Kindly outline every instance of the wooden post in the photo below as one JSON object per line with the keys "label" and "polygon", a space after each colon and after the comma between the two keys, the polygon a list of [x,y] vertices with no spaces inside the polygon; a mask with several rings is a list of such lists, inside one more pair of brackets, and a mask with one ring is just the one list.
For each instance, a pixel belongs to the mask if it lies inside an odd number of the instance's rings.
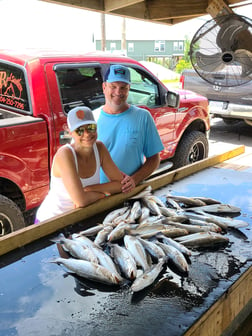
{"label": "wooden post", "polygon": [[106,26],[105,17],[105,13],[101,13],[101,49],[102,51],[106,51]]}

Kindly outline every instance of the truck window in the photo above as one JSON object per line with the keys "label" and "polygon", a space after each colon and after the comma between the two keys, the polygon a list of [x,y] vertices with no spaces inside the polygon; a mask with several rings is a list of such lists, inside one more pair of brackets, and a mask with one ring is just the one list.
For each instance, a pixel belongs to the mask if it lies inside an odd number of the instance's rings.
{"label": "truck window", "polygon": [[92,111],[105,103],[102,87],[102,81],[101,71],[99,67],[75,67],[63,68],[59,67],[56,69],[56,73],[59,85],[62,103],[66,114],[72,108],[76,106],[88,106]]}
{"label": "truck window", "polygon": [[20,110],[29,112],[29,104],[26,86],[24,73],[22,68],[15,67],[11,65],[3,63],[0,63],[0,105],[4,105],[12,108],[16,110]]}
{"label": "truck window", "polygon": [[147,106],[151,108],[160,105],[160,97],[157,83],[146,73],[143,72],[139,69],[134,68],[130,68],[131,82],[130,90],[129,94],[128,101],[130,104]]}

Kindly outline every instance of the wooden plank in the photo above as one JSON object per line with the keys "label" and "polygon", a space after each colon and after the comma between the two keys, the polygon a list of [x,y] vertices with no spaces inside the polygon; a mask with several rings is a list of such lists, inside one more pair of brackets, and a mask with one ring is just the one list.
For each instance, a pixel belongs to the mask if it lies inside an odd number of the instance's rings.
{"label": "wooden plank", "polygon": [[[216,303],[212,305],[208,311],[183,335],[186,336],[200,336],[219,335],[223,335],[223,331],[227,335],[232,335],[236,330],[232,330],[230,334],[228,330],[231,323],[239,314],[245,307],[251,305],[252,295],[252,266],[242,274],[242,275],[221,297]],[[237,327],[245,320],[246,316],[243,315],[241,320],[237,323]],[[249,314],[249,309],[247,309],[247,314]]]}
{"label": "wooden plank", "polygon": [[24,246],[32,242],[55,232],[63,228],[91,217],[120,205],[125,201],[142,190],[149,185],[155,190],[175,181],[179,180],[196,172],[224,161],[241,154],[245,152],[245,146],[239,146],[239,147],[224,153],[217,155],[178,169],[157,177],[148,180],[135,188],[132,192],[125,194],[117,194],[107,198],[98,201],[84,208],[76,209],[54,218],[40,223],[31,225],[23,229],[14,232],[0,238],[0,256],[20,247]]}

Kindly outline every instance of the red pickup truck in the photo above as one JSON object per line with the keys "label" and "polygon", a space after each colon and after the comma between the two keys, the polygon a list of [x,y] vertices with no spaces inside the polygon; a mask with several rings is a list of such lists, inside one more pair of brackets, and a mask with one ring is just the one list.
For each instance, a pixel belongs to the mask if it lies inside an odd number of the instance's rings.
{"label": "red pickup truck", "polygon": [[61,54],[54,52],[42,53],[38,51],[24,54],[17,54],[13,52],[0,51],[0,139],[1,143],[0,156],[0,236],[14,231],[27,225],[26,216],[29,211],[38,207],[48,192],[52,159],[58,147],[69,141],[66,125],[66,116],[69,110],[75,106],[86,105],[95,110],[105,103],[102,88],[103,77],[110,64],[120,63],[129,67],[132,81],[129,97],[129,102],[144,107],[149,110],[154,119],[165,148],[161,154],[161,160],[171,160],[175,168],[203,159],[208,155],[208,135],[210,126],[208,111],[208,101],[204,97],[188,91],[181,90],[174,92],[169,90],[150,72],[141,64],[130,58],[113,56],[109,54],[88,53],[84,55],[77,55]]}

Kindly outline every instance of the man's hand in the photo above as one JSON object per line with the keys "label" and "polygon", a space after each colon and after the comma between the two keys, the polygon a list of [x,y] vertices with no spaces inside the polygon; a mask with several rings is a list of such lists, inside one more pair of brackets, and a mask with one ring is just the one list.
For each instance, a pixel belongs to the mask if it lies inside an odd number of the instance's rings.
{"label": "man's hand", "polygon": [[123,193],[127,193],[131,191],[135,188],[136,185],[134,179],[130,176],[129,176],[124,173],[121,174],[123,174],[123,178],[121,182],[122,186],[122,191]]}

